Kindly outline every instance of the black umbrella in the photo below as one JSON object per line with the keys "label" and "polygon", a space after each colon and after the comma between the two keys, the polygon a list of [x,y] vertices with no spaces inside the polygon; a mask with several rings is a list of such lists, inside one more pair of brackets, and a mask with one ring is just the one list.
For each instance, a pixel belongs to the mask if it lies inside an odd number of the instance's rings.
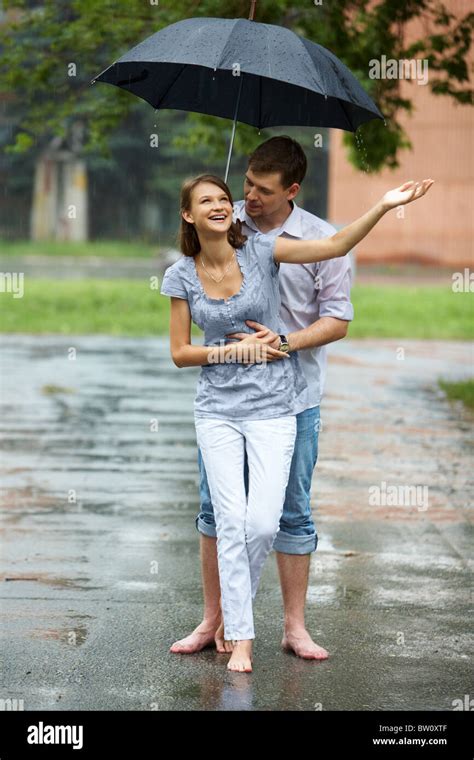
{"label": "black umbrella", "polygon": [[191,18],[167,26],[128,51],[93,80],[118,86],[145,100],[156,109],[174,109],[204,113],[234,120],[225,178],[228,176],[236,123],[240,121],[262,129],[271,126],[292,126],[333,127],[354,132],[360,124],[375,118],[385,118],[351,72],[333,53],[321,46],[297,35],[287,28],[243,19]]}

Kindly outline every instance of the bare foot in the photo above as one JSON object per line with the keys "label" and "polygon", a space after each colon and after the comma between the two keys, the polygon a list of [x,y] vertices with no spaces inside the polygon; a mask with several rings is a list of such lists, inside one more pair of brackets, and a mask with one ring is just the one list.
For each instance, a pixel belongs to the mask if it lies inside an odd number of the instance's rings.
{"label": "bare foot", "polygon": [[228,670],[240,672],[252,672],[252,644],[253,640],[242,640],[234,642],[232,655],[227,665]]}
{"label": "bare foot", "polygon": [[222,621],[214,636],[217,652],[220,653],[231,653],[233,650],[233,645],[231,641],[224,639],[224,625]]}
{"label": "bare foot", "polygon": [[315,643],[307,631],[303,628],[296,631],[286,631],[282,641],[282,647],[288,651],[293,651],[295,655],[305,659],[324,660],[328,658],[329,654],[326,650]]}
{"label": "bare foot", "polygon": [[183,639],[175,642],[170,648],[169,652],[183,654],[190,654],[198,652],[210,645],[215,643],[214,638],[219,627],[219,620],[213,624],[203,621],[190,635]]}

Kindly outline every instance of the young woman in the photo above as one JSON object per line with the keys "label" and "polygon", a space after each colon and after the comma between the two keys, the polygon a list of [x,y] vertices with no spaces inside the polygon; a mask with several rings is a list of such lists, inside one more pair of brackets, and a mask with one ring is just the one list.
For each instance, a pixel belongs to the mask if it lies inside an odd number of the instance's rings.
{"label": "young woman", "polygon": [[[194,408],[196,433],[207,474],[216,520],[218,560],[225,639],[234,642],[233,652],[227,666],[229,670],[251,672],[254,633],[252,604],[257,591],[263,566],[277,532],[283,507],[296,433],[296,408],[306,392],[306,383],[296,353],[290,354],[265,346],[265,353],[259,354],[263,332],[251,333],[244,320],[250,319],[265,325],[278,334],[287,333],[280,316],[279,263],[310,263],[343,256],[362,240],[387,211],[423,196],[434,182],[430,179],[417,183],[410,181],[389,192],[367,213],[331,237],[321,240],[294,240],[258,233],[248,240],[232,220],[233,202],[229,187],[214,175],[201,175],[184,183],[181,194],[181,249],[184,255],[165,272],[160,293],[171,297],[170,345],[173,361],[178,367],[201,366]],[[191,345],[191,320],[204,331],[204,346]],[[247,332],[250,336],[237,344],[225,340],[226,333]],[[247,453],[249,485],[247,498],[244,480],[244,457]]]}

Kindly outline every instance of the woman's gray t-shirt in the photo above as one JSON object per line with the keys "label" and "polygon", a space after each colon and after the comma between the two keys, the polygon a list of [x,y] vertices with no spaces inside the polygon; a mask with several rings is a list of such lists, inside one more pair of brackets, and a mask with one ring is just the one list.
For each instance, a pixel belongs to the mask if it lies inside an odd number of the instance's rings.
{"label": "woman's gray t-shirt", "polygon": [[[237,260],[243,275],[241,290],[228,299],[212,299],[205,292],[196,270],[194,256],[183,256],[165,271],[160,294],[181,298],[188,301],[193,322],[204,331],[204,346],[218,346],[230,342],[226,334],[240,332],[251,334],[255,331],[245,323],[246,318],[261,323],[278,334],[285,333],[287,329],[280,316],[279,266],[273,255],[276,236],[257,233],[248,239],[241,248],[236,249]],[[307,384],[296,353],[292,352],[289,357],[265,363],[244,364],[235,362],[202,365],[194,405],[195,417],[227,419],[264,419],[296,414],[307,392]]]}

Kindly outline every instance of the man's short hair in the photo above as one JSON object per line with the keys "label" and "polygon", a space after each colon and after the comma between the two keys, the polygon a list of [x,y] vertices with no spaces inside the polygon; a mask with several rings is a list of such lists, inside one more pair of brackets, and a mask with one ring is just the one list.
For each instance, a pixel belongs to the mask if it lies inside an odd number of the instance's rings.
{"label": "man's short hair", "polygon": [[287,135],[273,137],[259,145],[249,158],[248,168],[257,173],[270,173],[279,172],[282,184],[285,189],[295,183],[301,184],[306,174],[307,168],[307,160],[304,152],[300,144]]}

